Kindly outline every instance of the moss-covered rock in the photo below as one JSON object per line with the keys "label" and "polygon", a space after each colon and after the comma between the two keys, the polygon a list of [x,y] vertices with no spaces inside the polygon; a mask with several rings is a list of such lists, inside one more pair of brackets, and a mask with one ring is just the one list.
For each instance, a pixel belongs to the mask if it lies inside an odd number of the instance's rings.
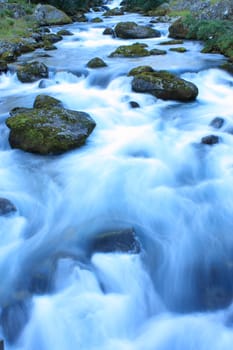
{"label": "moss-covered rock", "polygon": [[61,101],[55,98],[48,95],[41,95],[43,94],[36,96],[33,106],[33,108],[42,108],[46,109],[54,107],[63,107],[63,105]]}
{"label": "moss-covered rock", "polygon": [[104,16],[117,16],[124,15],[124,11],[123,8],[116,7],[116,8],[111,9],[106,11],[104,14]]}
{"label": "moss-covered rock", "polygon": [[76,111],[66,109],[56,105],[52,108],[51,104],[49,108],[17,108],[11,111],[11,116],[5,121],[10,130],[9,141],[12,148],[18,148],[25,151],[44,155],[51,154],[59,154],[78,147],[82,146],[96,125],[94,121],[87,113]]}
{"label": "moss-covered rock", "polygon": [[128,76],[135,76],[139,74],[145,73],[149,73],[154,72],[154,69],[150,66],[137,66],[137,67],[130,70],[128,74]]}
{"label": "moss-covered rock", "polygon": [[115,29],[115,33],[117,37],[125,39],[138,39],[149,38],[160,37],[161,35],[159,31],[151,28],[147,26],[138,25],[134,22],[120,22],[116,25]]}
{"label": "moss-covered rock", "polygon": [[96,17],[90,20],[92,21],[90,22],[95,23],[100,23],[104,21],[99,17]]}
{"label": "moss-covered rock", "polygon": [[149,56],[150,54],[150,52],[146,49],[147,45],[146,44],[138,43],[134,43],[136,44],[128,45],[123,45],[118,47],[115,51],[110,54],[110,57],[140,57]]}
{"label": "moss-covered rock", "polygon": [[188,50],[184,47],[173,47],[169,49],[169,51],[178,52],[179,53],[183,53],[187,51]]}
{"label": "moss-covered rock", "polygon": [[107,65],[101,58],[97,57],[96,57],[92,59],[87,63],[87,67],[92,68],[99,68],[106,67]]}
{"label": "moss-covered rock", "polygon": [[34,16],[36,20],[41,26],[46,25],[55,25],[68,24],[72,23],[72,22],[71,18],[62,11],[53,6],[49,5],[44,5],[38,4],[35,9],[34,14]]}
{"label": "moss-covered rock", "polygon": [[103,34],[104,35],[114,35],[114,30],[110,27],[108,27],[104,29]]}
{"label": "moss-covered rock", "polygon": [[44,64],[40,62],[34,61],[35,62],[27,63],[25,64],[17,67],[17,76],[20,81],[24,83],[33,82],[34,82],[43,78],[48,78],[48,67]]}
{"label": "moss-covered rock", "polygon": [[159,45],[180,45],[184,43],[183,40],[179,39],[175,40],[175,39],[173,40],[167,40],[159,43]]}
{"label": "moss-covered rock", "polygon": [[154,48],[155,49],[151,49],[150,51],[150,55],[163,55],[167,54],[166,50],[162,50]]}
{"label": "moss-covered rock", "polygon": [[62,36],[71,36],[74,34],[68,30],[64,29],[60,30],[57,32],[57,35]]}
{"label": "moss-covered rock", "polygon": [[198,93],[198,88],[192,83],[178,77],[173,74],[166,71],[153,71],[155,72],[143,73],[139,74],[135,76],[132,82],[132,89],[137,92],[143,92],[149,93],[158,98],[166,100],[177,100],[185,102],[192,101],[197,97]]}
{"label": "moss-covered rock", "polygon": [[178,19],[170,25],[169,30],[169,36],[173,38],[183,39],[187,37],[189,30],[187,24],[182,20],[184,19],[180,18]]}

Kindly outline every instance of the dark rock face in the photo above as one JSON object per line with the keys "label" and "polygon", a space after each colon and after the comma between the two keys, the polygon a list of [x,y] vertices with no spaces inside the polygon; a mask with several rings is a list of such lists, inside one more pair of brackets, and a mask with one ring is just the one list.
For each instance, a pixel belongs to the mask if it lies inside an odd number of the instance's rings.
{"label": "dark rock face", "polygon": [[148,73],[142,73],[135,76],[132,82],[132,89],[137,92],[144,92],[149,93],[158,98],[166,100],[176,100],[184,102],[193,101],[197,97],[198,93],[198,88],[192,83],[178,77],[168,72],[164,71],[155,71]]}
{"label": "dark rock face", "polygon": [[103,31],[103,35],[114,35],[115,34],[113,29],[110,27],[109,27],[105,28],[105,30]]}
{"label": "dark rock face", "polygon": [[96,237],[92,247],[93,252],[100,252],[109,253],[113,252],[130,253],[136,254],[140,253],[141,249],[140,244],[137,238],[133,229],[124,229],[126,230],[116,231],[104,233]]}
{"label": "dark rock face", "polygon": [[96,57],[92,59],[87,63],[87,67],[92,68],[97,68],[106,67],[107,65],[101,58],[97,57]]}
{"label": "dark rock face", "polygon": [[140,108],[140,105],[135,101],[130,101],[129,103],[131,108]]}
{"label": "dark rock face", "polygon": [[159,37],[161,36],[160,32],[156,30],[146,26],[137,25],[135,22],[121,22],[116,25],[115,29],[115,33],[117,37],[125,39],[139,39],[148,38]]}
{"label": "dark rock face", "polygon": [[4,341],[2,340],[0,340],[0,350],[4,350]]}
{"label": "dark rock face", "polygon": [[12,148],[18,148],[28,152],[36,153],[44,155],[49,154],[59,154],[78,147],[82,146],[96,125],[94,121],[87,113],[65,109],[55,104],[55,106],[36,108],[17,108],[11,111],[11,116],[7,119],[6,123],[10,130],[9,141]]}
{"label": "dark rock face", "polygon": [[34,14],[34,16],[39,25],[53,25],[68,24],[72,23],[72,22],[71,18],[66,15],[63,11],[59,10],[55,7],[50,5],[44,5],[38,4],[35,9]]}
{"label": "dark rock face", "polygon": [[201,143],[204,144],[209,145],[213,145],[219,143],[220,140],[218,136],[214,135],[209,135],[207,136],[206,136],[201,139]]}
{"label": "dark rock face", "polygon": [[6,62],[1,60],[0,61],[0,74],[5,73],[8,71],[8,67]]}
{"label": "dark rock face", "polygon": [[0,198],[0,216],[5,215],[11,214],[15,212],[16,210],[16,208],[12,202],[7,199],[3,198]]}
{"label": "dark rock face", "polygon": [[58,30],[57,35],[62,36],[71,36],[74,34],[68,30],[64,29],[63,29],[59,31]]}
{"label": "dark rock face", "polygon": [[217,117],[215,118],[211,121],[210,126],[215,127],[213,128],[219,129],[223,126],[224,122],[224,119],[221,117]]}
{"label": "dark rock face", "polygon": [[44,78],[48,78],[48,69],[46,65],[42,63],[35,61],[35,62],[24,64],[26,65],[18,66],[17,69],[17,76],[20,81],[24,83],[33,82]]}

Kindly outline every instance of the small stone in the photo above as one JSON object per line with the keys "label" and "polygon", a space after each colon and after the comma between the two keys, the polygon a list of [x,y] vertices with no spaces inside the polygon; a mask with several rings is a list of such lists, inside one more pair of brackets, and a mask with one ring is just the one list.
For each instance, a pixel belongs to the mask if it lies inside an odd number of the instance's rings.
{"label": "small stone", "polygon": [[106,27],[108,28],[105,28],[104,32],[103,30],[103,35],[114,35],[114,31],[111,27]]}
{"label": "small stone", "polygon": [[129,103],[131,108],[140,108],[140,105],[135,101],[130,101]]}
{"label": "small stone", "polygon": [[223,126],[224,122],[224,119],[221,117],[217,117],[215,118],[211,121],[210,126],[215,127],[213,128],[219,129]]}
{"label": "small stone", "polygon": [[215,135],[210,135],[206,136],[201,139],[201,143],[204,144],[209,145],[213,145],[219,143],[219,137]]}

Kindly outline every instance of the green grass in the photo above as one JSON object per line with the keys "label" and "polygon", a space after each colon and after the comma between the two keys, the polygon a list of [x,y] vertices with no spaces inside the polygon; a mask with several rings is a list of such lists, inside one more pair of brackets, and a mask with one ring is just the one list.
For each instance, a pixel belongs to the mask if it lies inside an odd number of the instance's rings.
{"label": "green grass", "polygon": [[32,28],[36,27],[36,26],[35,22],[30,19],[24,18],[17,19],[13,19],[9,17],[5,17],[4,19],[1,18],[0,39],[1,40],[16,40],[23,37],[29,37],[31,32],[30,33],[30,28]]}

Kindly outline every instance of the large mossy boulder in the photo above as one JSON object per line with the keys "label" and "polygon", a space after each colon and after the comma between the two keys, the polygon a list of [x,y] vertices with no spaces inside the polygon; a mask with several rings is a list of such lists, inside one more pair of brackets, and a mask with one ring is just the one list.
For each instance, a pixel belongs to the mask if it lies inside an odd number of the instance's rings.
{"label": "large mossy boulder", "polygon": [[115,51],[111,53],[109,57],[143,57],[148,56],[150,55],[150,51],[146,49],[147,45],[145,44],[139,43],[135,43],[131,45],[123,45],[118,47]]}
{"label": "large mossy boulder", "polygon": [[41,26],[46,25],[57,25],[68,24],[72,23],[72,22],[71,18],[62,11],[53,6],[49,5],[44,5],[38,4],[35,9],[34,14],[34,16],[36,20]]}
{"label": "large mossy boulder", "polygon": [[186,102],[195,100],[198,94],[198,88],[194,84],[190,82],[180,78],[173,74],[166,71],[154,71],[152,72],[146,72],[135,75],[132,81],[132,89],[136,92],[148,93],[158,98],[165,100],[176,100]]}
{"label": "large mossy boulder", "polygon": [[130,229],[119,230],[103,233],[95,237],[95,238],[92,245],[92,251],[94,252],[113,253],[113,252],[137,254],[141,252],[141,247],[139,242],[133,229],[129,228]]}
{"label": "large mossy boulder", "polygon": [[39,96],[35,101],[34,106],[37,108],[16,108],[11,111],[10,116],[5,122],[10,129],[9,141],[12,148],[18,148],[25,151],[44,155],[51,154],[59,154],[79,147],[83,145],[90,134],[96,126],[95,122],[87,113],[78,111],[69,110],[62,107],[61,101],[48,96]]}
{"label": "large mossy boulder", "polygon": [[189,31],[188,26],[187,26],[182,18],[180,18],[178,19],[170,25],[169,30],[169,37],[175,38],[178,39],[183,39],[187,37]]}
{"label": "large mossy boulder", "polygon": [[115,29],[115,33],[117,37],[124,39],[138,39],[149,38],[160,37],[161,35],[159,31],[151,28],[151,27],[139,25],[134,22],[120,22],[116,25]]}
{"label": "large mossy boulder", "polygon": [[34,61],[35,62],[27,63],[25,64],[17,67],[17,76],[20,81],[24,83],[34,82],[41,79],[46,78],[48,78],[49,73],[48,72],[48,67],[44,64],[40,62]]}

